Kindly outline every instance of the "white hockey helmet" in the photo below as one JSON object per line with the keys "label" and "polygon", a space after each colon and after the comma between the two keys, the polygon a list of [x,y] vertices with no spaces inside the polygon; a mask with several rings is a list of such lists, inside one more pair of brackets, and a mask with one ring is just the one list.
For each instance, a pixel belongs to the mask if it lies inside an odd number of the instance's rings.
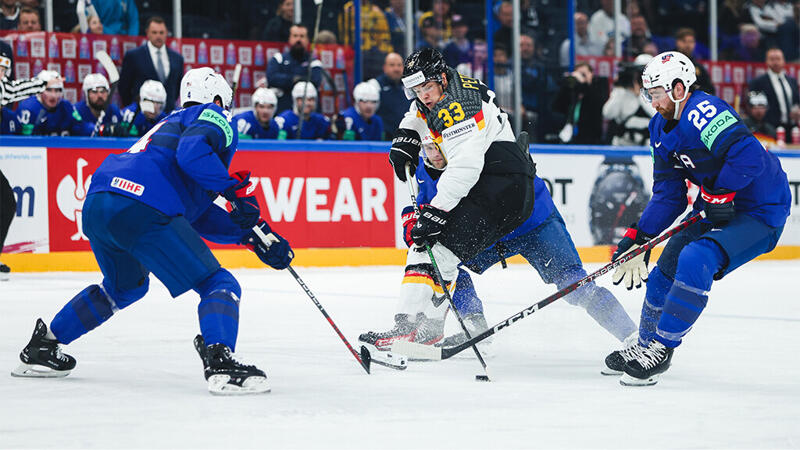
{"label": "white hockey helmet", "polygon": [[[63,80],[58,72],[53,70],[41,70],[36,76],[36,78],[48,83],[48,88],[59,88],[63,89]],[[52,84],[49,83],[53,80],[60,80]]]}
{"label": "white hockey helmet", "polygon": [[291,94],[294,101],[305,96],[307,98],[317,98],[317,91],[315,87],[312,83],[304,81],[299,81],[293,86]]}
{"label": "white hockey helmet", "polygon": [[268,104],[273,106],[277,106],[277,97],[273,91],[265,87],[261,87],[256,89],[251,98],[253,106],[260,104]]}
{"label": "white hockey helmet", "polygon": [[162,83],[156,80],[146,80],[141,86],[139,92],[139,97],[140,101],[151,101],[157,103],[165,103],[167,96],[165,89]]}
{"label": "white hockey helmet", "polygon": [[[673,102],[676,103],[676,117],[678,112],[678,104],[686,99],[689,94],[689,89],[691,85],[695,83],[697,78],[695,66],[688,57],[677,51],[668,51],[655,56],[645,67],[642,77],[642,93],[649,102],[653,101],[648,90],[655,88],[662,87]],[[671,93],[676,81],[682,82],[685,88],[685,93],[683,98],[679,99],[675,99]]]}
{"label": "white hockey helmet", "polygon": [[181,106],[185,106],[189,102],[195,102],[201,104],[212,103],[216,97],[221,98],[223,109],[229,109],[231,105],[233,92],[224,77],[208,67],[203,67],[190,70],[184,75],[181,81],[180,94],[180,100]]}
{"label": "white hockey helmet", "polygon": [[376,111],[380,103],[380,93],[373,83],[365,82],[361,82],[354,87],[353,94],[355,102],[355,107],[359,114],[361,113],[358,103],[361,101],[376,102]]}
{"label": "white hockey helmet", "polygon": [[84,94],[84,96],[88,96],[88,91],[93,90],[99,88],[104,88],[108,91],[110,89],[108,81],[102,74],[98,73],[92,73],[85,76],[82,86],[82,90]]}

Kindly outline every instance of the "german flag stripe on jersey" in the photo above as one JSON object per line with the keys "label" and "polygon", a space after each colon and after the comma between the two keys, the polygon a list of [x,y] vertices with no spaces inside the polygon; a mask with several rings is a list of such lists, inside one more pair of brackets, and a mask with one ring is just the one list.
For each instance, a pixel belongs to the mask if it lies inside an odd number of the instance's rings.
{"label": "german flag stripe on jersey", "polygon": [[478,126],[478,129],[481,130],[485,127],[485,122],[483,112],[481,109],[480,111],[473,116],[473,118]]}
{"label": "german flag stripe on jersey", "polygon": [[[435,293],[440,294],[444,294],[442,287],[437,284],[433,279],[430,274],[412,270],[408,270],[405,274],[403,279],[402,284],[412,283],[413,284],[425,284],[431,287]],[[448,283],[448,290],[450,290],[452,283]]]}

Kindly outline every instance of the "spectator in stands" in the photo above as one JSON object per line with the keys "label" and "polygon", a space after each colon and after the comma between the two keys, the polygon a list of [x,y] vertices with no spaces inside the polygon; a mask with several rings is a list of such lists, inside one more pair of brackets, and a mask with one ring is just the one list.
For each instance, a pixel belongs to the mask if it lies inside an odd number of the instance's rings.
{"label": "spectator in stands", "polygon": [[380,92],[380,99],[377,114],[383,121],[386,137],[390,139],[398,127],[400,122],[407,111],[411,102],[406,96],[402,82],[403,65],[404,61],[401,55],[393,52],[386,56],[383,66],[383,74],[373,79],[369,80]]}
{"label": "spectator in stands", "polygon": [[0,13],[2,13],[2,17],[0,17],[0,30],[13,30],[17,29],[20,11],[21,9],[17,1],[18,0],[3,0],[0,3]]}
{"label": "spectator in stands", "polygon": [[630,19],[630,36],[627,40],[623,41],[622,48],[622,54],[626,57],[631,59],[640,54],[645,53],[645,46],[650,43],[654,43],[654,41],[648,27],[644,16],[638,15],[640,16],[635,16]]}
{"label": "spectator in stands", "polygon": [[330,120],[321,114],[316,112],[318,95],[314,85],[304,81],[300,81],[292,88],[291,95],[294,101],[293,107],[281,113],[274,119],[279,126],[278,139],[307,139],[324,140],[333,139]]}
{"label": "spectator in stands", "polygon": [[456,67],[456,71],[464,75],[481,80],[485,80],[485,74],[487,69],[488,51],[487,43],[481,39],[475,39],[473,46],[473,57],[472,61],[460,64]]}
{"label": "spectator in stands", "polygon": [[23,7],[19,14],[19,20],[17,30],[21,32],[33,32],[42,31],[40,15],[39,11],[33,8]]}
{"label": "spectator in stands", "polygon": [[452,38],[452,13],[451,8],[452,4],[452,0],[432,0],[432,9],[423,13],[419,19],[419,27],[422,28],[424,22],[430,20],[433,25],[442,32],[440,34],[441,40],[437,45],[439,49],[442,47],[444,43]]}
{"label": "spectator in stands", "polygon": [[566,123],[559,134],[561,141],[565,143],[578,144],[598,144],[602,142],[602,108],[608,97],[608,82],[605,78],[594,76],[592,67],[586,61],[576,64],[575,70],[563,78],[560,88],[552,105],[552,109],[566,116]]}
{"label": "spectator in stands", "polygon": [[[603,52],[603,43],[591,40],[588,31],[588,16],[584,13],[578,12],[574,14],[575,32],[576,37],[575,46],[575,56],[600,56]],[[562,68],[569,67],[569,61],[570,39],[566,38],[562,43],[560,47],[560,56],[559,60]]]}
{"label": "spectator in stands", "polygon": [[724,59],[753,62],[761,61],[764,57],[764,46],[761,38],[761,34],[756,26],[752,24],[744,24],[740,26],[739,39],[730,47],[723,52]]}
{"label": "spectator in stands", "polygon": [[94,123],[88,123],[82,119],[71,103],[63,98],[64,81],[56,71],[44,70],[37,75],[38,79],[46,82],[46,89],[35,97],[30,97],[20,102],[16,112],[18,122],[21,126],[21,135],[88,136],[93,132]]}
{"label": "spectator in stands", "polygon": [[547,135],[553,134],[558,131],[560,119],[556,114],[550,114],[551,95],[559,88],[548,72],[547,67],[537,58],[536,41],[532,36],[523,33],[520,37],[521,74],[523,117],[523,128],[528,131],[532,139],[538,142],[543,142],[547,140]]}
{"label": "spectator in stands", "polygon": [[119,83],[119,90],[122,103],[127,105],[134,102],[141,86],[145,81],[150,79],[160,81],[167,91],[167,101],[163,110],[168,113],[174,109],[179,92],[181,79],[183,75],[183,57],[179,54],[165,45],[168,30],[164,19],[158,16],[152,16],[146,21],[145,32],[148,41],[143,45],[129,51],[124,55]]}
{"label": "spectator in stands", "polygon": [[373,141],[384,140],[384,126],[381,117],[376,114],[379,105],[380,97],[379,91],[373,83],[363,82],[356,85],[353,90],[354,105],[337,116],[336,123],[337,139],[351,141],[355,140],[362,141]]}
{"label": "spectator in stands", "polygon": [[745,0],[724,0],[719,7],[719,11],[718,30],[720,34],[720,38],[722,42],[721,47],[726,46],[727,42],[734,41],[739,31],[739,27],[749,19],[749,11],[745,12]]}
{"label": "spectator in stands", "polygon": [[[85,75],[82,87],[84,99],[74,105],[77,112],[86,123],[91,123],[101,136],[111,136],[113,132],[112,126],[114,127],[121,122],[121,113],[117,105],[109,104],[111,100],[109,97],[109,82],[102,74],[96,73]],[[101,114],[103,118],[102,122],[98,124]]]}
{"label": "spectator in stands", "polygon": [[787,75],[785,71],[785,61],[782,49],[773,46],[767,51],[766,64],[768,69],[766,73],[752,80],[749,84],[749,90],[761,92],[765,94],[768,100],[768,108],[764,120],[776,127],[781,126],[787,131],[787,138],[791,137],[789,132],[800,118],[800,94],[798,90],[798,80]]}
{"label": "spectator in stands", "polygon": [[[361,5],[362,60],[363,74],[364,78],[371,78],[380,74],[380,66],[386,55],[393,51],[389,26],[384,12],[371,0],[359,0]],[[351,0],[344,5],[343,11],[339,17],[339,36],[344,45],[352,47],[354,42],[354,0]]]}
{"label": "spectator in stands", "polygon": [[747,115],[743,120],[745,124],[753,134],[769,137],[774,140],[777,136],[776,127],[765,120],[769,104],[767,96],[765,93],[757,91],[749,91],[748,100],[749,107]]}
{"label": "spectator in stands", "polygon": [[[120,34],[134,36],[139,35],[139,15],[135,0],[93,0],[92,3],[99,16],[101,22],[103,26],[105,34]],[[147,34],[148,25],[145,26],[145,33]]]}
{"label": "spectator in stands", "polygon": [[252,110],[243,112],[233,117],[233,122],[237,127],[240,140],[245,139],[275,139],[278,137],[279,127],[274,118],[278,101],[277,97],[273,91],[265,87],[261,87],[256,89],[251,98],[252,104]]}
{"label": "spectator in stands", "polygon": [[460,15],[454,15],[452,23],[452,39],[445,47],[442,53],[449,67],[455,67],[459,64],[471,61],[473,57],[473,44],[467,37],[468,28],[464,18]]}
{"label": "spectator in stands", "polygon": [[[496,45],[493,52],[494,62],[494,91],[496,95],[496,101],[500,108],[509,114],[513,114],[515,112],[513,96],[513,79],[511,67],[509,61],[509,53],[507,48],[501,45]],[[509,119],[512,123],[514,119]]]}
{"label": "spectator in stands", "polygon": [[391,36],[391,43],[395,52],[402,54],[406,54],[405,47],[405,39],[406,27],[404,18],[405,16],[405,0],[390,0],[389,5],[385,10],[385,15]]}
{"label": "spectator in stands", "polygon": [[432,18],[428,17],[420,23],[420,39],[416,46],[417,49],[429,47],[432,48],[439,49],[442,42],[442,29],[437,26]]}
{"label": "spectator in stands", "polygon": [[499,27],[494,34],[494,42],[495,46],[500,45],[506,48],[511,48],[511,42],[513,22],[513,5],[511,1],[503,0],[496,8],[496,14]]}
{"label": "spectator in stands", "polygon": [[284,0],[280,1],[274,17],[269,20],[264,28],[261,37],[262,40],[277,42],[287,42],[293,22],[294,10],[294,0]]}
{"label": "spectator in stands", "polygon": [[[610,39],[614,37],[615,28],[614,23],[614,0],[601,0],[601,8],[591,15],[588,26],[588,30],[591,40],[605,44]],[[617,19],[617,23],[623,40],[629,37],[631,32],[629,19],[622,13]]]}
{"label": "spectator in stands", "polygon": [[274,89],[278,98],[277,111],[279,113],[292,108],[291,92],[294,85],[300,81],[305,80],[309,74],[309,65],[311,66],[310,81],[316,88],[320,85],[322,78],[322,65],[319,60],[310,58],[308,31],[306,27],[300,24],[296,24],[291,27],[288,42],[289,50],[282,53],[276,53],[268,63],[266,73],[267,80],[269,87]]}
{"label": "spectator in stands", "polygon": [[142,85],[139,91],[138,101],[125,107],[122,112],[122,122],[113,136],[136,137],[141,136],[148,132],[152,127],[166,116],[164,109],[167,97],[167,94],[163,84],[155,80],[146,80]]}
{"label": "spectator in stands", "polygon": [[328,30],[320,30],[316,38],[316,43],[322,45],[333,44],[337,44],[337,40],[336,36],[332,31]]}
{"label": "spectator in stands", "polygon": [[649,102],[645,101],[640,92],[641,86],[641,77],[644,66],[654,58],[650,55],[645,54],[637,56],[632,64],[622,63],[609,98],[602,107],[603,118],[608,121],[607,135],[611,144],[618,146],[636,146],[647,145],[649,137],[649,122],[656,112]]}
{"label": "spectator in stands", "polygon": [[786,2],[759,0],[751,0],[748,8],[752,22],[758,27],[767,46],[779,46],[783,51],[790,61],[798,58],[798,43],[800,36],[792,5]]}
{"label": "spectator in stands", "polygon": [[715,89],[712,83],[708,70],[696,60],[695,51],[696,45],[695,32],[689,28],[681,28],[676,32],[675,39],[676,50],[688,57],[694,63],[697,79],[694,85],[699,89],[714,96],[715,94]]}

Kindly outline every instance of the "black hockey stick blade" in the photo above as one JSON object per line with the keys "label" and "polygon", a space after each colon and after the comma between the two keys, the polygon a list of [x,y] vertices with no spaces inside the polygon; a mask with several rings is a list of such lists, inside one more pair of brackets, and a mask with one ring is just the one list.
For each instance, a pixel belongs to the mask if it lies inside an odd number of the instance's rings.
{"label": "black hockey stick blade", "polygon": [[370,353],[366,347],[362,346],[360,350],[361,362],[362,366],[366,371],[369,375],[371,373],[370,370],[370,364],[372,359]]}
{"label": "black hockey stick blade", "polygon": [[393,352],[379,350],[374,346],[367,344],[363,344],[361,347],[362,360],[365,351],[366,352],[371,363],[373,363],[396,370],[405,370],[407,367],[407,358],[405,355]]}

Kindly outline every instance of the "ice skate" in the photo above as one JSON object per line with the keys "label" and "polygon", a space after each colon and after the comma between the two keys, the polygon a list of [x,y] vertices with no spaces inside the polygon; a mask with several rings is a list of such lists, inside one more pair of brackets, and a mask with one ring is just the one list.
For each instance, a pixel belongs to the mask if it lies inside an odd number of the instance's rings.
{"label": "ice skate", "polygon": [[[472,338],[477,336],[485,331],[489,328],[485,316],[481,313],[475,313],[464,317],[464,323]],[[463,330],[444,339],[435,345],[442,348],[450,348],[461,344],[467,341],[466,335]],[[484,358],[488,358],[492,357],[491,350],[492,337],[488,337],[477,344],[478,349],[480,350]],[[470,358],[474,357],[473,352],[462,352],[455,358]]]}
{"label": "ice skate", "polygon": [[414,322],[410,321],[408,314],[399,314],[395,315],[395,327],[388,331],[384,332],[378,332],[370,331],[359,336],[359,341],[369,345],[380,351],[388,351],[394,342],[403,341],[414,342],[419,344],[428,345],[432,345],[438,342],[443,338],[444,320],[429,319],[422,313],[418,313]]}
{"label": "ice skate", "polygon": [[601,370],[601,374],[609,376],[621,375],[624,371],[625,364],[629,361],[633,360],[642,348],[638,343],[638,332],[632,334],[626,338],[623,342],[624,347],[620,350],[613,351],[606,357],[604,366]]}
{"label": "ice skate", "polygon": [[633,359],[625,364],[624,373],[620,380],[621,384],[627,386],[648,386],[656,384],[660,378],[660,374],[664,372],[669,368],[674,348],[669,348],[654,339],[647,348],[642,348]]}
{"label": "ice skate", "polygon": [[10,272],[11,270],[9,266],[1,262],[0,263],[0,281],[8,281],[10,277]]}
{"label": "ice skate", "polygon": [[30,341],[20,354],[21,364],[11,372],[11,376],[22,377],[45,378],[66,377],[76,365],[76,360],[72,356],[62,353],[58,340],[47,337],[48,331],[46,324],[39,318],[36,323],[34,331]]}
{"label": "ice skate", "polygon": [[234,358],[229,348],[223,344],[214,344],[206,346],[202,335],[197,335],[194,341],[194,345],[204,364],[204,374],[207,381],[209,392],[214,395],[238,395],[262,393],[270,392],[265,373],[254,366],[242,364]]}

